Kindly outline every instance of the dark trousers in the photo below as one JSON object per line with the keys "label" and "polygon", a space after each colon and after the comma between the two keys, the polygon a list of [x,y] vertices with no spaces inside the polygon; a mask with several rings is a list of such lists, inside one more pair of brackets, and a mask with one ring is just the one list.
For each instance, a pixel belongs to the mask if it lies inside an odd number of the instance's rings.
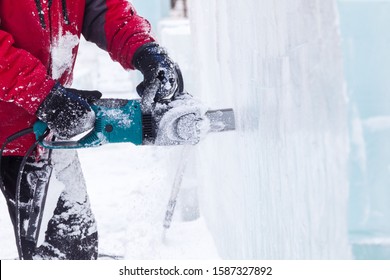
{"label": "dark trousers", "polygon": [[[22,254],[24,259],[58,259],[77,260],[96,259],[98,254],[98,237],[95,220],[90,208],[90,204],[86,191],[84,179],[81,172],[79,161],[75,152],[61,152],[57,153],[53,153],[53,160],[55,180],[50,180],[49,176],[52,172],[48,172],[49,159],[41,160],[36,163],[33,159],[29,159],[23,170],[23,174],[20,186],[20,205],[31,201],[36,182],[48,182],[49,188],[54,184],[61,185],[62,189],[52,216],[47,225],[41,224],[46,229],[44,241],[39,247],[35,247],[34,243],[22,237],[21,241],[22,249]],[[2,158],[1,173],[5,188],[5,195],[10,216],[14,227],[15,233],[20,235],[17,231],[16,210],[15,203],[17,179],[20,166],[22,161],[22,157],[12,156]],[[24,224],[29,217],[24,209],[20,207],[20,223]]]}

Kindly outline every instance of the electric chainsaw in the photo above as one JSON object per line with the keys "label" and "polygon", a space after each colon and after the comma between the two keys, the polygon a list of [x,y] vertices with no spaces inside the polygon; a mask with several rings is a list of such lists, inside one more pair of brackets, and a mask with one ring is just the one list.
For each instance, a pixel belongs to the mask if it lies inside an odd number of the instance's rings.
{"label": "electric chainsaw", "polygon": [[[53,139],[47,126],[44,122],[38,121],[30,128],[25,129],[7,138],[0,150],[0,168],[3,151],[8,144],[18,138],[33,132],[36,138],[35,142],[29,149],[24,157],[18,172],[22,174],[27,160],[38,144],[49,149],[73,149],[95,147],[110,143],[132,143],[136,145],[156,145],[161,146],[195,144],[204,136],[210,132],[218,132],[235,130],[235,119],[233,109],[206,110],[191,98],[185,99],[187,95],[183,94],[176,99],[165,104],[158,104],[151,110],[143,106],[142,100],[110,99],[101,99],[90,105],[95,114],[95,122],[92,130],[74,139],[67,140]],[[25,259],[23,247],[27,245],[22,240],[29,240],[28,252],[31,253],[37,243],[41,220],[46,198],[48,182],[42,182],[36,186],[34,197],[25,206],[20,200],[21,184],[21,174],[17,179],[15,203],[15,218],[17,226],[15,233],[19,257],[21,259]],[[165,229],[169,228],[172,218],[182,177],[184,173],[185,163],[178,170],[171,196],[169,201],[164,224]],[[21,223],[20,211],[25,211],[28,218]],[[0,173],[0,188],[6,195],[4,185]],[[184,150],[189,151],[188,145]]]}
{"label": "electric chainsaw", "polygon": [[[201,122],[207,126],[202,128],[202,133],[227,131],[235,129],[235,121],[233,109],[223,109],[206,111],[203,116],[196,115],[191,109],[191,106],[174,108],[169,109],[158,117],[150,113],[143,113],[140,100],[114,99],[100,99],[92,104],[91,107],[95,112],[96,118],[93,129],[79,139],[75,140],[41,140],[39,145],[51,149],[74,149],[100,146],[109,143],[132,143],[136,145],[175,145],[188,144],[185,133],[188,128],[195,127]],[[36,139],[40,139],[47,131],[47,125],[40,121],[38,121],[34,124],[33,129]]]}

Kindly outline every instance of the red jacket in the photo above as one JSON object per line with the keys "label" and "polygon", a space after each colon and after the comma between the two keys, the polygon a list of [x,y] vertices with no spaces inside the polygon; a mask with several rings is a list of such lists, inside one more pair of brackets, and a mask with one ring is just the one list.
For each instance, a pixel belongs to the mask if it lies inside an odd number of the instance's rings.
{"label": "red jacket", "polygon": [[[131,63],[133,55],[137,48],[146,43],[154,41],[150,34],[150,24],[144,19],[137,15],[133,7],[125,0],[0,0],[0,144],[4,143],[5,139],[14,133],[31,126],[36,121],[35,112],[57,81],[65,85],[70,85],[72,78],[72,73],[78,47],[78,40],[82,34],[86,39],[95,43],[101,48],[108,51],[112,59],[119,62],[126,69],[133,69]],[[24,155],[34,140],[34,135],[28,135],[7,146],[5,155]]]}

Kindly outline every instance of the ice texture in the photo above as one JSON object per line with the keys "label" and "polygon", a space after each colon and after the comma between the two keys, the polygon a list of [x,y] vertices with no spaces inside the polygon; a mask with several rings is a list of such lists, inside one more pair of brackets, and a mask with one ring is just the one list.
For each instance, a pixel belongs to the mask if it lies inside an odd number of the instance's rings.
{"label": "ice texture", "polygon": [[197,73],[197,96],[211,108],[234,107],[237,127],[236,132],[222,133],[211,136],[199,144],[201,189],[200,208],[211,231],[221,257],[229,259],[347,259],[352,257],[348,239],[347,217],[348,195],[348,178],[347,163],[349,146],[347,124],[347,97],[343,73],[337,9],[335,1],[296,0],[265,1],[208,0],[210,1],[190,1],[190,14]]}
{"label": "ice texture", "polygon": [[350,174],[349,228],[355,258],[368,259],[390,259],[390,254],[390,137],[390,81],[389,77],[390,67],[390,57],[389,48],[390,40],[387,23],[390,15],[390,1],[349,1],[341,0],[339,5],[341,33],[343,38],[345,73],[348,84],[348,92],[350,97],[351,141]]}

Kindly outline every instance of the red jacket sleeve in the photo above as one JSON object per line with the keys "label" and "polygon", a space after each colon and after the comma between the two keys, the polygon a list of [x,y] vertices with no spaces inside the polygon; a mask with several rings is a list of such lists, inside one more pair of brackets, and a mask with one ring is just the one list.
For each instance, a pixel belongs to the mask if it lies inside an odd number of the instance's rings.
{"label": "red jacket sleeve", "polygon": [[11,35],[4,31],[0,30],[0,101],[12,102],[26,110],[29,114],[34,115],[39,106],[56,82],[46,75],[46,69],[40,61],[28,52],[14,47],[14,41]]}
{"label": "red jacket sleeve", "polygon": [[83,28],[83,34],[86,39],[95,43],[100,47],[107,50],[113,60],[117,61],[126,69],[134,69],[132,62],[133,55],[138,48],[146,43],[155,41],[151,34],[151,27],[148,21],[137,14],[133,6],[127,0],[87,0],[86,4]]}

